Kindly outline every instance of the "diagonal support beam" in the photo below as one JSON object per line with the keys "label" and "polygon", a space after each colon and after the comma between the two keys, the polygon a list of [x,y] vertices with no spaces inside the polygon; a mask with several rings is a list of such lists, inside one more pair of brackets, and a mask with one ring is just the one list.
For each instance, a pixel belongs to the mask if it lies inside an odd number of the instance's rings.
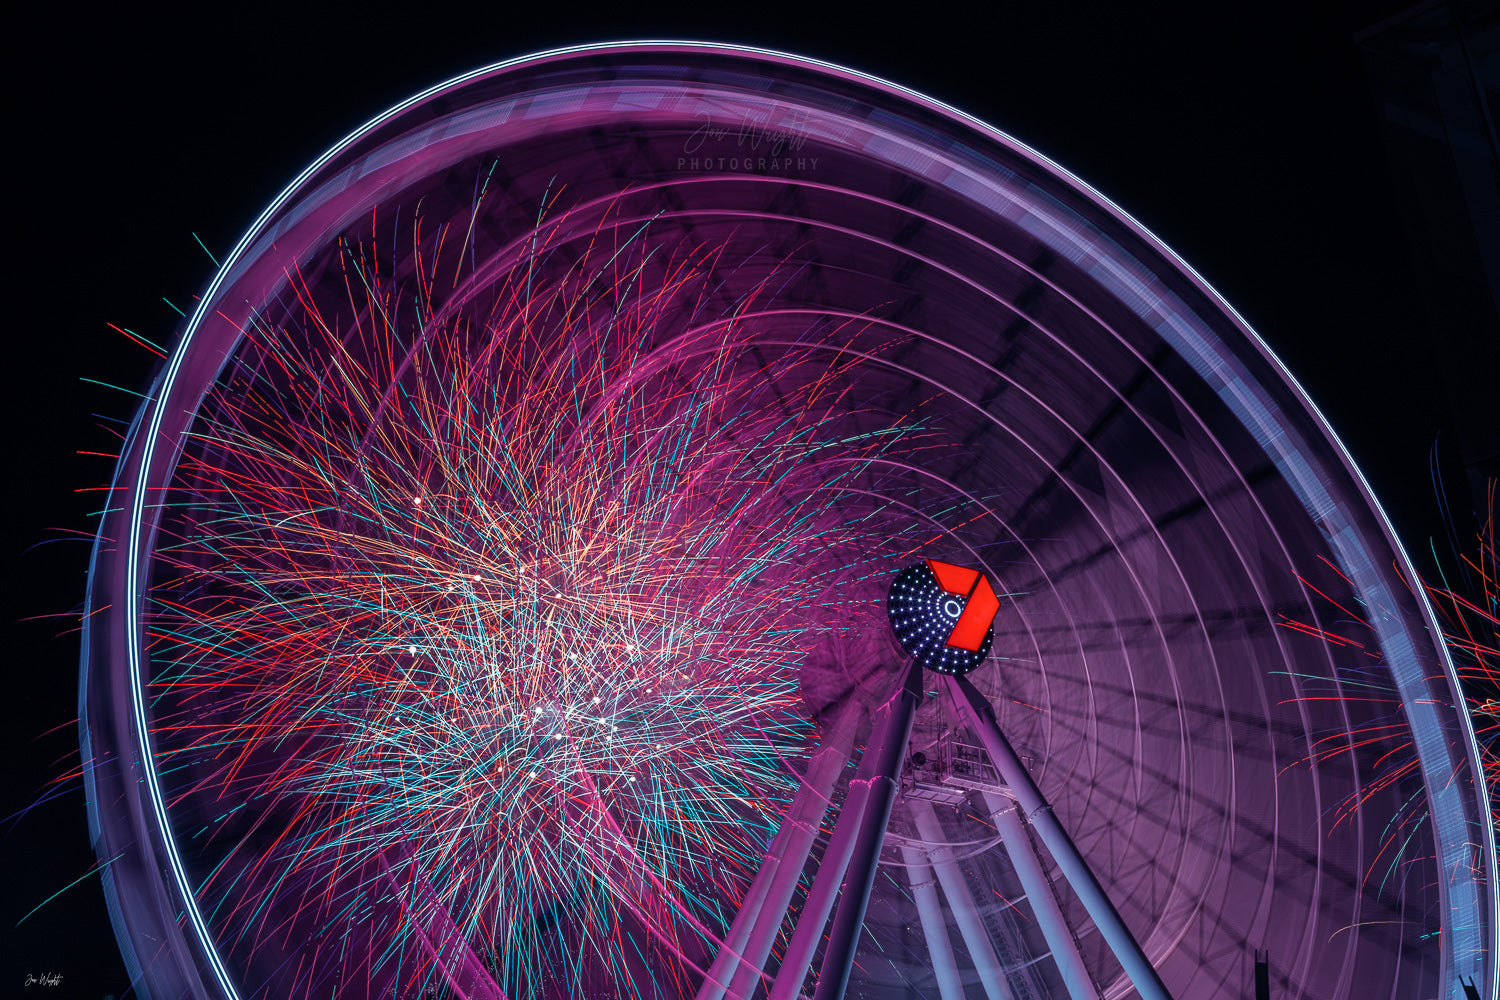
{"label": "diagonal support beam", "polygon": [[872,752],[868,747],[836,820],[832,836],[823,856],[770,990],[768,1000],[788,1000],[800,996],[802,983],[820,941],[853,852],[868,786],[862,779]]}
{"label": "diagonal support beam", "polygon": [[1078,950],[1076,941],[1042,868],[1032,844],[1023,827],[1016,802],[999,793],[985,792],[983,797],[1036,919],[1060,972],[1071,1000],[1099,1000],[1099,995]]}
{"label": "diagonal support beam", "polygon": [[930,803],[923,801],[910,801],[909,806],[918,834],[929,846],[927,852],[931,866],[936,873],[949,907],[989,1000],[1014,1000],[1007,977],[994,948],[959,864],[954,860],[951,848],[943,846],[947,840]]}
{"label": "diagonal support beam", "polygon": [[860,709],[853,705],[834,715],[819,750],[812,756],[806,775],[735,918],[723,946],[698,991],[694,1000],[721,1000],[726,994],[736,1000],[747,1000],[754,995],[812,847],[831,802],[834,787],[851,757]]}
{"label": "diagonal support beam", "polygon": [[1047,848],[1126,973],[1142,1000],[1171,1000],[1158,974],[1043,796],[1001,730],[991,704],[965,677],[946,677],[948,690],[958,711],[976,734],[1037,834]]}
{"label": "diagonal support beam", "polygon": [[901,851],[907,870],[911,894],[917,908],[927,947],[928,954],[941,1000],[965,1000],[964,990],[948,934],[934,875],[925,854],[913,847],[902,845]]}
{"label": "diagonal support beam", "polygon": [[[578,787],[569,797],[582,808],[574,820],[576,831],[585,842],[596,846],[588,855],[610,885],[628,889],[614,898],[640,920],[643,927],[675,956],[689,972],[703,974],[707,961],[696,945],[715,940],[716,936],[691,912],[673,889],[665,884],[636,850],[612,813],[588,771],[580,767],[577,776]],[[685,926],[698,934],[696,940],[681,933]]]}
{"label": "diagonal support beam", "polygon": [[399,873],[393,868],[383,850],[374,853],[382,874],[394,896],[407,911],[421,947],[446,981],[449,988],[459,1000],[506,1000],[504,993],[474,953],[461,929],[457,926],[448,910],[437,897],[429,882],[420,874],[410,848],[403,845],[404,855],[398,862],[404,870]]}
{"label": "diagonal support beam", "polygon": [[842,1000],[854,960],[891,813],[898,790],[898,780],[923,692],[923,669],[914,658],[904,664],[902,682],[877,712],[876,730],[865,756],[875,755],[870,775],[865,781],[867,788],[853,853],[843,884],[820,971],[814,1000]]}
{"label": "diagonal support beam", "polygon": [[[904,692],[915,682],[920,690],[920,673],[912,675],[921,668],[909,660],[904,667],[903,685],[878,711],[870,744],[866,748],[837,819],[831,839],[823,857],[770,991],[768,1000],[790,1000],[798,996],[849,867],[866,814],[872,779],[885,762],[881,749],[891,742],[887,737],[891,725],[892,701],[900,703]],[[895,764],[898,768],[907,741],[904,737],[896,750]],[[909,720],[905,727],[909,737]]]}

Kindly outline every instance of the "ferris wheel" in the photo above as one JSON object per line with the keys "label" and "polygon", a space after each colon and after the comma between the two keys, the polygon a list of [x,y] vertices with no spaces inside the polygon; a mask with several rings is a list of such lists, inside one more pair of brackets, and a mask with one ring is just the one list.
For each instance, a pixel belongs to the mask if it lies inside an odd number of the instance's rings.
{"label": "ferris wheel", "polygon": [[1101,195],[1035,151],[939,102],[847,69],[772,51],[653,41],[558,50],[488,67],[433,87],[379,116],[315,161],[256,221],[203,294],[127,437],[91,568],[80,722],[92,829],[116,932],[138,990],[152,997],[735,998],[1186,998],[1250,994],[1292,998],[1496,996],[1497,871],[1486,789],[1454,676],[1408,564],[1369,489],[1311,402],[1239,316],[1184,262]]}

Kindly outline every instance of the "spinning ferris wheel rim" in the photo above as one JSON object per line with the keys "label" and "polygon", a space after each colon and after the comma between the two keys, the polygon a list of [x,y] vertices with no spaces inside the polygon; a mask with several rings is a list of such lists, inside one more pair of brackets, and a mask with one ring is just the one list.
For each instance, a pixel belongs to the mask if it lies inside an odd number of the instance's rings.
{"label": "spinning ferris wheel rim", "polygon": [[[126,621],[141,622],[145,565],[152,553],[154,528],[147,501],[159,486],[158,469],[170,476],[178,461],[175,453],[163,458],[158,451],[168,399],[172,397],[200,326],[220,305],[221,294],[232,287],[253,248],[265,238],[283,212],[313,193],[311,187],[328,165],[410,109],[484,79],[586,55],[637,53],[652,58],[712,54],[777,63],[850,82],[945,118],[1004,147],[1078,192],[1116,225],[1166,259],[1234,324],[1242,338],[1272,367],[1331,444],[1345,474],[1373,515],[1403,574],[1414,579],[1411,564],[1377,500],[1342,443],[1311,399],[1248,323],[1188,263],[1107,198],[1058,164],[977,118],[900,85],[830,63],[769,50],[716,43],[676,41],[629,41],[555,49],[490,65],[437,84],[375,116],[324,153],[285,188],[260,215],[221,265],[185,326],[184,331],[129,434],[117,475],[128,474],[125,455],[134,454],[136,471],[128,487],[128,529],[122,593]],[[130,697],[128,717],[154,823],[160,837],[159,846],[186,911],[202,957],[225,997],[239,996],[231,975],[222,962],[180,860],[157,776],[149,735],[140,631],[132,627],[123,638]],[[1242,386],[1235,377],[1253,379],[1224,344],[1180,329],[1173,345],[1231,405]],[[1494,831],[1482,823],[1483,863],[1488,869],[1480,911],[1487,910],[1491,937],[1500,907],[1500,879],[1496,879]],[[1459,711],[1459,721],[1478,802],[1469,804],[1482,816],[1490,815],[1476,743],[1470,721]],[[99,829],[92,760],[89,705],[83,696],[81,715],[92,829]],[[1457,676],[1441,644],[1436,652],[1450,700],[1459,705]],[[1322,506],[1316,474],[1309,469],[1302,499],[1309,507]],[[1276,418],[1242,399],[1237,414],[1248,423]],[[1415,594],[1428,630],[1439,634],[1425,593]],[[1500,991],[1500,965],[1491,960],[1489,990]],[[84,665],[86,687],[91,639],[86,617]],[[1279,462],[1283,475],[1298,476],[1295,463]],[[1436,775],[1423,768],[1430,796]]]}

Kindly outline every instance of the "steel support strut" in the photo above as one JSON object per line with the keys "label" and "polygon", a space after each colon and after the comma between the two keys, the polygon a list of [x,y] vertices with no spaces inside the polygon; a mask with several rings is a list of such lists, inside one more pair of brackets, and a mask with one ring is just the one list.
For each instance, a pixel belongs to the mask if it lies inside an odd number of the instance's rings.
{"label": "steel support strut", "polygon": [[985,792],[983,797],[1054,960],[1060,972],[1071,1000],[1098,1000],[1099,995],[1077,948],[1077,944],[1023,826],[1016,802],[999,793]]}
{"label": "steel support strut", "polygon": [[916,906],[926,942],[928,954],[941,1000],[965,1000],[965,995],[944,918],[933,871],[928,865],[928,857],[915,847],[902,846],[901,851],[907,870],[911,893]]}
{"label": "steel support strut", "polygon": [[1143,1000],[1170,1000],[1170,995],[1149,960],[1031,778],[1001,730],[990,702],[964,677],[945,678],[956,708],[974,731],[1040,839],[1047,848]]}
{"label": "steel support strut", "polygon": [[724,944],[694,1000],[721,1000],[726,994],[734,1000],[746,1000],[753,996],[812,847],[828,809],[837,780],[852,756],[854,736],[862,709],[852,705],[833,715],[820,747],[812,757],[806,774],[725,939]]}
{"label": "steel support strut", "polygon": [[868,747],[859,770],[851,782],[847,796],[835,822],[833,834],[821,860],[806,900],[798,916],[795,928],[769,993],[768,1000],[789,1000],[800,995],[803,980],[811,962],[836,899],[853,851],[868,785],[862,780],[871,751]]}
{"label": "steel support strut", "polygon": [[791,1000],[800,994],[803,980],[822,937],[824,928],[837,898],[868,811],[866,807],[872,783],[881,766],[891,766],[880,750],[891,747],[893,713],[899,710],[909,715],[902,727],[903,734],[895,748],[894,767],[899,767],[910,730],[910,715],[914,715],[914,704],[909,711],[903,708],[906,691],[914,685],[920,698],[920,666],[907,660],[902,686],[878,710],[871,739],[864,752],[818,869],[767,1000]]}
{"label": "steel support strut", "polygon": [[879,865],[879,859],[897,792],[900,772],[923,691],[923,668],[913,659],[907,659],[901,683],[877,712],[875,732],[865,754],[875,757],[866,785],[854,850],[844,880],[819,975],[814,1000],[842,1000],[859,941],[867,906]]}
{"label": "steel support strut", "polygon": [[506,1000],[504,993],[474,953],[465,934],[455,923],[450,913],[437,897],[429,882],[419,874],[410,847],[402,844],[404,856],[397,862],[407,870],[398,873],[393,868],[384,851],[375,852],[376,861],[395,898],[408,913],[419,944],[446,981],[450,990],[460,1000]]}
{"label": "steel support strut", "polygon": [[945,845],[945,836],[930,803],[911,800],[909,807],[918,835],[927,843],[927,854],[981,983],[989,1000],[1014,1000],[1007,976],[994,948],[959,864],[953,858],[953,851]]}

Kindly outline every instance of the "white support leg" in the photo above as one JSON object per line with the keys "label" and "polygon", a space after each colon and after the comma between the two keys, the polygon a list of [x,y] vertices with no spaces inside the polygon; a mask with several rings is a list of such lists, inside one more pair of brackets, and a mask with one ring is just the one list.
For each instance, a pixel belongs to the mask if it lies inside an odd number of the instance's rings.
{"label": "white support leg", "polygon": [[945,677],[950,694],[962,719],[974,730],[1006,785],[1010,788],[1030,822],[1143,1000],[1170,1000],[1170,996],[1156,970],[1064,828],[1056,817],[1000,728],[992,705],[965,677]]}
{"label": "white support leg", "polygon": [[455,923],[449,911],[437,897],[429,882],[418,874],[409,847],[402,846],[405,856],[397,862],[408,869],[398,873],[391,865],[384,851],[375,853],[383,877],[408,913],[419,944],[446,981],[449,988],[459,1000],[506,1000],[504,993],[474,953],[465,935]]}
{"label": "white support leg", "polygon": [[807,899],[798,917],[796,927],[770,991],[769,1000],[791,1000],[800,994],[802,983],[821,940],[853,853],[869,787],[865,782],[851,782],[850,789],[836,821],[833,836],[819,866]]}
{"label": "white support leg", "polygon": [[1099,1000],[1099,995],[1078,950],[1075,938],[1065,919],[1031,842],[1023,827],[1016,802],[1000,793],[984,792],[983,797],[1027,898],[1072,1000]]}
{"label": "white support leg", "polygon": [[[840,982],[833,996],[841,998],[870,890],[902,760],[921,691],[921,668],[909,660],[903,666],[899,684],[877,711],[873,730],[840,812],[831,838],[770,991],[769,1000],[790,1000],[798,995],[836,901],[846,919],[835,922],[820,979],[836,966]],[[840,899],[845,877],[850,871],[852,858],[859,884],[848,888],[857,895],[857,914]],[[819,984],[825,998],[830,988]]]}
{"label": "white support leg", "polygon": [[726,994],[735,1000],[752,998],[812,847],[828,809],[837,780],[851,758],[860,709],[851,708],[834,715],[821,747],[812,757],[806,775],[737,914],[721,950],[694,1000],[721,1000]]}
{"label": "white support leg", "polygon": [[927,856],[911,846],[902,846],[901,851],[906,866],[912,894],[923,930],[929,955],[939,992],[940,1000],[965,1000],[964,990],[952,949],[933,871],[928,865]]}
{"label": "white support leg", "polygon": [[899,780],[917,710],[923,697],[923,668],[913,660],[906,661],[899,687],[877,711],[875,728],[865,756],[876,755],[866,783],[868,787],[854,849],[846,873],[819,974],[814,1000],[844,1000],[868,905],[878,873],[880,857],[899,786]]}
{"label": "white support leg", "polygon": [[946,838],[930,803],[914,799],[908,804],[920,837],[930,845],[928,855],[960,932],[989,1000],[1014,1000],[1006,976],[981,919],[962,871],[953,858],[951,849],[943,846]]}

